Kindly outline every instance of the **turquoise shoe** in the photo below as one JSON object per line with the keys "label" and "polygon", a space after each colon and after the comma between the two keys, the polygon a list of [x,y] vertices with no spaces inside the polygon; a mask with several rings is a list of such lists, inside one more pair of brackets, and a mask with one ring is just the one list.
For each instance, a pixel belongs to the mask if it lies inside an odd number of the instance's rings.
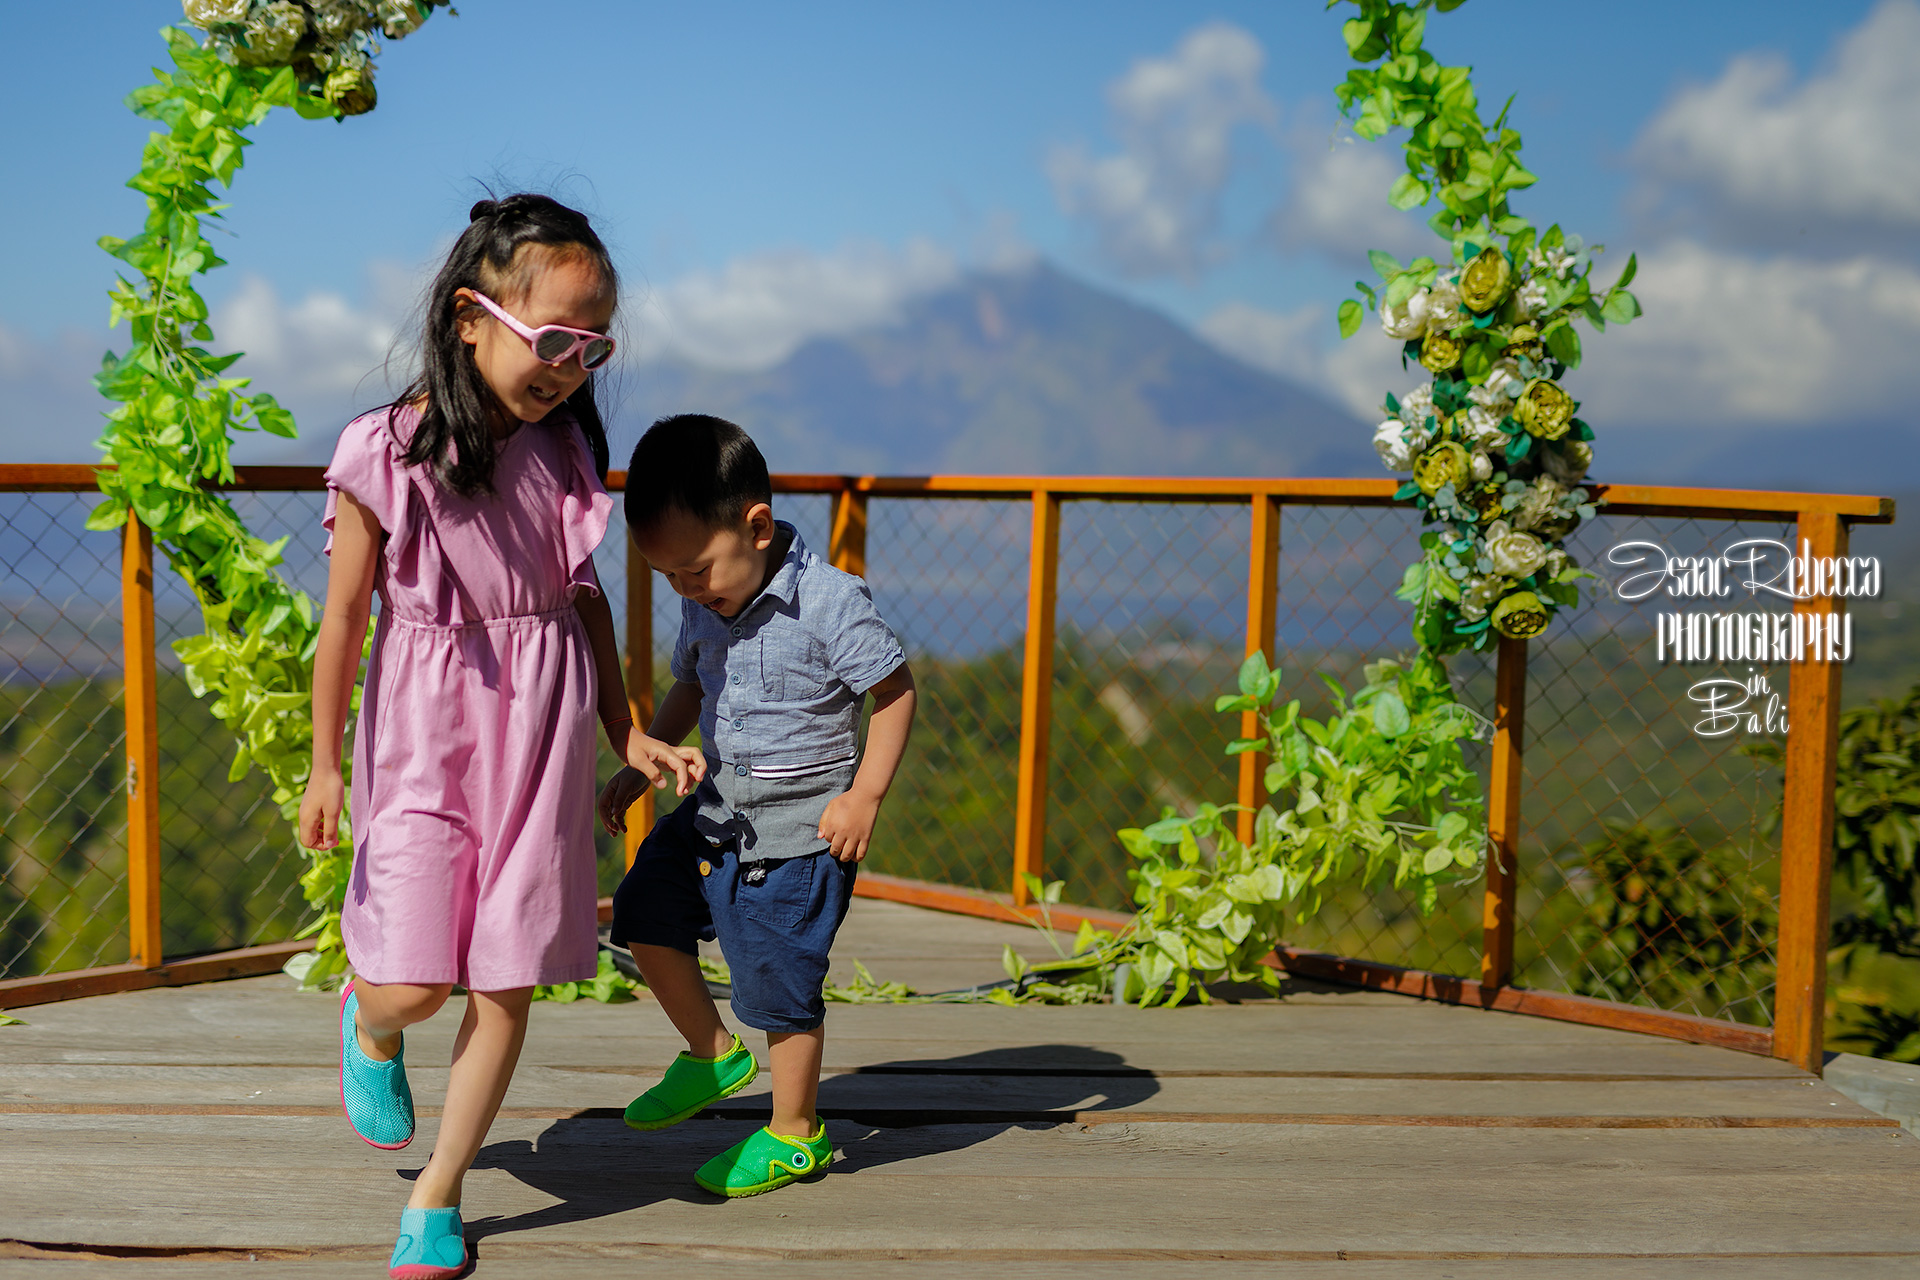
{"label": "turquoise shoe", "polygon": [[462,1223],[458,1208],[409,1208],[403,1210],[398,1238],[390,1262],[390,1280],[452,1280],[466,1270],[467,1262]]}
{"label": "turquoise shoe", "polygon": [[355,1132],[370,1145],[386,1150],[397,1150],[409,1144],[415,1133],[415,1120],[413,1102],[403,1063],[403,1050],[387,1063],[370,1059],[359,1046],[354,1020],[359,1001],[350,981],[343,996],[341,1011],[342,1062],[341,1069],[341,1098],[346,1115]]}

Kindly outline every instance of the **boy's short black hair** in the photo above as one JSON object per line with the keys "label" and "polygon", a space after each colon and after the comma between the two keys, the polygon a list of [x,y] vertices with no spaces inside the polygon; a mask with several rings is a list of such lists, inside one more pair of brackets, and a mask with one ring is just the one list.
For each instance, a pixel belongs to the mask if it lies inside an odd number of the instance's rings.
{"label": "boy's short black hair", "polygon": [[670,511],[681,511],[714,530],[737,524],[751,505],[772,502],[769,472],[763,456],[746,432],[731,422],[706,414],[678,414],[658,419],[638,441],[628,467],[624,506],[630,530],[647,530]]}

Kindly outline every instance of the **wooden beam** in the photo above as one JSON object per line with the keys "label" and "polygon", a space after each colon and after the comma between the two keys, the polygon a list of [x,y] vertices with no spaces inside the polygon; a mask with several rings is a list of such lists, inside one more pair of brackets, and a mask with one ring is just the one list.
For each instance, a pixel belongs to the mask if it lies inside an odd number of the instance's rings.
{"label": "wooden beam", "polygon": [[1012,886],[1014,905],[1025,905],[1028,897],[1025,875],[1043,875],[1044,859],[1057,592],[1060,498],[1045,488],[1033,491],[1027,616],[1024,648]]}
{"label": "wooden beam", "polygon": [[126,764],[125,775],[128,812],[128,854],[127,863],[129,962],[139,967],[152,968],[162,964],[160,897],[159,758],[158,740],[152,532],[130,513],[122,530],[121,595],[123,631]]}
{"label": "wooden beam", "polygon": [[834,493],[829,544],[829,558],[832,566],[847,573],[865,578],[867,570],[867,527],[869,494],[847,487]]}
{"label": "wooden beam", "polygon": [[1266,959],[1290,974],[1426,999],[1667,1037],[1766,1055],[1771,1051],[1774,1036],[1765,1028],[1580,996],[1507,986],[1493,987],[1467,979],[1282,946]]}
{"label": "wooden beam", "polygon": [[[1263,653],[1271,665],[1274,658],[1280,540],[1280,504],[1272,495],[1256,494],[1251,496],[1247,620],[1244,654]],[[1237,801],[1244,809],[1237,816],[1237,836],[1242,843],[1252,842],[1257,812],[1266,799],[1264,776],[1268,760],[1263,753],[1250,752],[1240,756]],[[1242,714],[1241,738],[1251,738],[1259,733],[1259,719],[1255,711]]]}
{"label": "wooden beam", "polygon": [[[1039,922],[1040,912],[1034,904],[1015,907],[1010,894],[996,893],[866,871],[862,870],[855,882],[853,895],[989,920],[1030,925]],[[1057,929],[1076,931],[1084,921],[1103,931],[1116,932],[1128,925],[1133,917],[1127,913],[1076,905],[1060,904],[1047,907],[1047,917]]]}
{"label": "wooden beam", "polygon": [[1522,792],[1522,761],[1528,642],[1503,636],[1498,640],[1494,721],[1487,804],[1490,849],[1483,900],[1483,932],[1480,981],[1488,987],[1504,987],[1512,981]]}
{"label": "wooden beam", "polygon": [[[1781,873],[1774,1016],[1774,1055],[1818,1074],[1823,1062],[1830,891],[1833,857],[1834,798],[1842,664],[1817,658],[1790,666],[1782,823]],[[1813,557],[1845,556],[1848,548],[1848,529],[1840,516],[1827,512],[1805,511],[1798,520],[1800,546]],[[1812,627],[1843,616],[1844,598],[1819,597],[1795,602],[1794,611]]]}
{"label": "wooden beam", "polygon": [[313,949],[311,941],[290,941],[174,960],[155,967],[127,964],[0,981],[0,1009],[24,1007],[83,997],[165,986],[177,986],[278,972],[290,957]]}
{"label": "wooden beam", "polygon": [[[652,569],[629,538],[626,549],[626,609],[625,626],[626,668],[624,674],[630,712],[637,727],[649,729],[655,710],[654,683]],[[627,829],[623,836],[625,866],[632,867],[640,843],[651,830],[655,816],[655,792],[647,787],[627,811]]]}

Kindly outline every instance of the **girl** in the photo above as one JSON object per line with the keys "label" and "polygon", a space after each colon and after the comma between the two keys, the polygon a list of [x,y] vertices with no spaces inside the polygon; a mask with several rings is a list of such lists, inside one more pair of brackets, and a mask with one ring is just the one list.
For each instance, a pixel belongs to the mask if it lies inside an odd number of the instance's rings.
{"label": "girl", "polygon": [[639,734],[629,716],[609,612],[590,557],[606,531],[612,504],[602,485],[609,453],[590,375],[610,358],[618,281],[606,250],[583,215],[537,194],[479,201],[428,294],[419,377],[396,402],[348,424],[327,474],[330,575],[313,680],[314,761],[299,820],[303,844],[333,848],[343,799],[340,746],[375,589],[382,597],[354,743],[354,805],[357,851],[340,924],[355,975],[341,1002],[343,1106],[357,1134],[384,1150],[406,1146],[415,1127],[402,1056],[403,1028],[433,1015],[458,983],[469,988],[435,1149],[414,1185],[389,1268],[396,1280],[455,1277],[467,1262],[459,1207],[462,1183],[504,1096],[524,1039],[533,986],[589,978],[596,972],[596,882],[593,831],[596,708],[616,753],[660,787],[670,769],[683,796],[704,776],[704,756]]}

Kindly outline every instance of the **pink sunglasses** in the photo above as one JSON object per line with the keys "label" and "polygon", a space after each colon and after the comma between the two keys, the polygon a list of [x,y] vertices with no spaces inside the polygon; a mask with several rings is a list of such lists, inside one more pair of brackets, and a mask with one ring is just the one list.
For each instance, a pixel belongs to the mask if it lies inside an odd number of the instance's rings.
{"label": "pink sunglasses", "polygon": [[526,342],[538,360],[551,365],[562,364],[579,352],[582,369],[591,370],[599,368],[611,358],[616,345],[613,339],[603,334],[557,325],[546,325],[531,330],[489,298],[475,290],[467,290],[482,307]]}

